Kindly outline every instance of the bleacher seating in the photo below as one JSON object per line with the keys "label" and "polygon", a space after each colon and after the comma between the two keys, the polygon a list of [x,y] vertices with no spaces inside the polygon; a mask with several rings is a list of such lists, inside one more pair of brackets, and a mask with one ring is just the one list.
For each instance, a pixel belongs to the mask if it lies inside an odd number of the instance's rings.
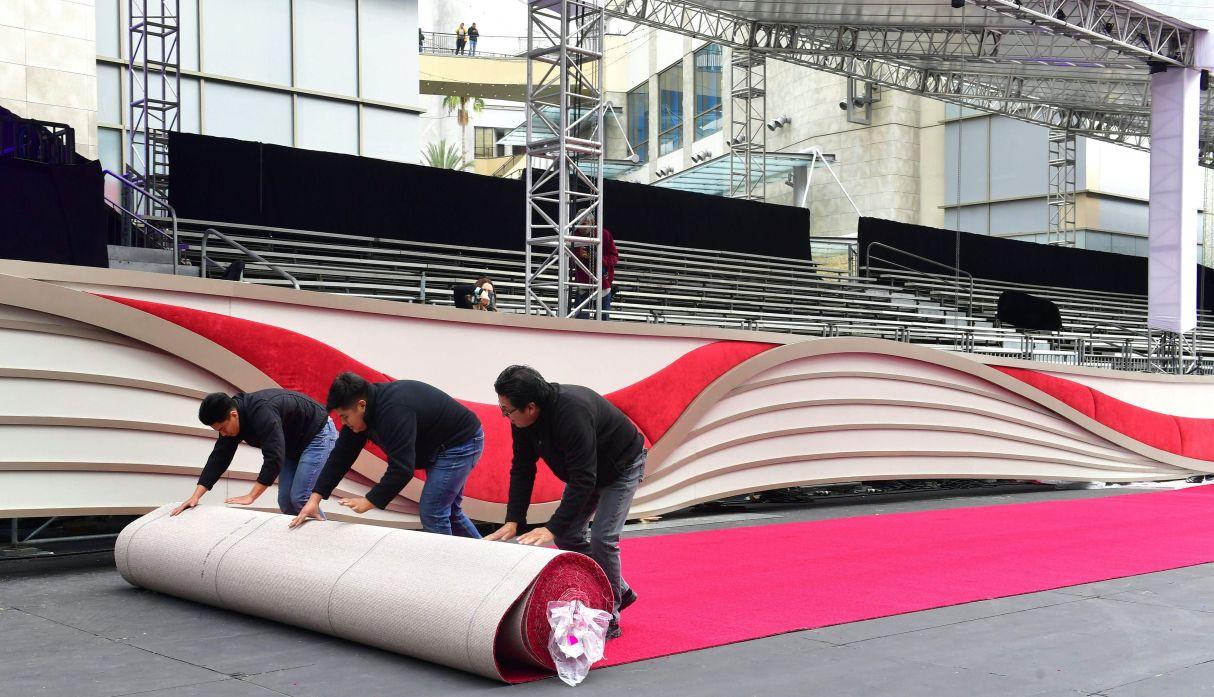
{"label": "bleacher seating", "polygon": [[[1146,299],[1141,297],[976,280],[971,307],[968,280],[901,270],[874,270],[870,277],[822,267],[810,261],[616,241],[622,255],[615,277],[615,298],[611,311],[612,320],[747,329],[824,336],[871,336],[954,350],[1056,362],[1141,370],[1147,368]],[[452,287],[485,274],[494,280],[500,311],[524,312],[524,253],[292,230],[225,225],[216,227],[296,277],[302,289],[438,305],[452,305]],[[1061,310],[1064,327],[1060,332],[1024,332],[998,325],[995,313],[999,294],[1010,287],[1055,301]],[[196,265],[201,231],[212,224],[199,221],[181,221],[181,237]],[[245,281],[287,286],[289,282],[250,261],[245,270]],[[209,258],[225,266],[243,255],[213,240],[207,251]],[[1214,341],[1209,313],[1202,313],[1200,346]]]}

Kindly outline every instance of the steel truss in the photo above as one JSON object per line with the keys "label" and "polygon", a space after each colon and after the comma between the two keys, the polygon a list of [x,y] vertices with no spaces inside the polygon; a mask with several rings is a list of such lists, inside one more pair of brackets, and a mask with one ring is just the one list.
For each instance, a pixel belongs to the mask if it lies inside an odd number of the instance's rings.
{"label": "steel truss", "polygon": [[159,201],[168,201],[169,185],[168,133],[180,129],[180,73],[179,30],[180,0],[128,0],[129,29],[128,34],[128,82],[130,94],[127,128],[128,159],[126,165],[127,177],[155,196],[136,195],[128,206],[136,213],[147,216],[168,216],[168,212]]}
{"label": "steel truss", "polygon": [[[528,7],[526,172],[526,214],[527,226],[525,296],[526,312],[568,317],[583,313],[595,319],[602,315],[602,255],[603,107],[604,103],[602,57],[605,17],[600,0],[530,0]],[[588,279],[577,283],[572,276],[578,270]],[[579,258],[579,251],[589,252]]]}
{"label": "steel truss", "polygon": [[1065,129],[1051,129],[1048,135],[1048,151],[1047,155],[1048,177],[1047,196],[1048,218],[1047,243],[1053,245],[1074,247],[1076,243],[1076,234],[1077,140],[1073,132]]}
{"label": "steel truss", "polygon": [[1149,368],[1151,372],[1178,374],[1192,374],[1200,370],[1201,362],[1197,347],[1197,334],[1196,330],[1181,334],[1164,330],[1148,329],[1148,350]]}
{"label": "steel truss", "polygon": [[[1147,149],[1150,123],[1148,62],[1185,65],[1191,64],[1195,30],[1170,24],[1130,6],[1109,0],[1054,2],[1027,0],[968,0],[979,7],[1023,23],[1023,29],[993,29],[975,25],[909,26],[767,23],[704,7],[689,0],[607,0],[607,13],[638,23],[715,42],[734,48],[764,52],[770,58],[929,97],[1139,149]],[[1214,99],[1208,90],[1203,99],[1203,122],[1200,148],[1202,164],[1214,165]]]}
{"label": "steel truss", "polygon": [[731,102],[730,111],[731,137],[728,143],[730,150],[730,168],[729,197],[764,201],[766,190],[765,126],[766,122],[766,61],[763,53],[747,50],[733,50],[731,61]]}

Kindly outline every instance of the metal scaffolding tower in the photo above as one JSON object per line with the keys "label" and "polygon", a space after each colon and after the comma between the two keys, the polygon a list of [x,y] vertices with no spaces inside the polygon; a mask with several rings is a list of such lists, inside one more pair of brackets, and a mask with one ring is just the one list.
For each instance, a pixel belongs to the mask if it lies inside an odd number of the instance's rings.
{"label": "metal scaffolding tower", "polygon": [[736,49],[732,53],[730,125],[730,168],[729,197],[764,201],[766,188],[765,123],[766,61],[764,55],[756,50]]}
{"label": "metal scaffolding tower", "polygon": [[[605,16],[599,0],[529,0],[528,8],[526,172],[526,223],[527,227],[525,292],[526,312],[568,317],[584,313],[597,320],[602,310],[602,247],[603,117],[603,88],[602,59]],[[575,281],[576,271],[583,277]]]}
{"label": "metal scaffolding tower", "polygon": [[128,81],[130,96],[127,124],[128,156],[126,166],[126,177],[153,195],[132,194],[136,199],[130,202],[132,211],[141,215],[164,216],[168,213],[165,203],[168,199],[169,180],[168,133],[180,128],[180,69],[179,36],[180,0],[128,0],[129,29],[128,34]]}
{"label": "metal scaffolding tower", "polygon": [[1074,247],[1076,243],[1076,154],[1077,140],[1074,132],[1066,129],[1051,129],[1048,134],[1048,181],[1047,196],[1048,216],[1047,243],[1052,245]]}

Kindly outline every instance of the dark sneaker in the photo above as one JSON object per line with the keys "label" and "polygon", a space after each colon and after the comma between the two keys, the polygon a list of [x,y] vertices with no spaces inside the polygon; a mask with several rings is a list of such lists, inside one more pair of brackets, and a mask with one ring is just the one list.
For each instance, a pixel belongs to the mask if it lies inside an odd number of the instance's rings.
{"label": "dark sneaker", "polygon": [[615,639],[622,635],[622,631],[618,622],[612,621],[608,627],[605,636],[607,640]]}
{"label": "dark sneaker", "polygon": [[637,594],[633,589],[629,588],[627,594],[622,597],[619,604],[618,612],[621,612],[634,603],[637,599]]}

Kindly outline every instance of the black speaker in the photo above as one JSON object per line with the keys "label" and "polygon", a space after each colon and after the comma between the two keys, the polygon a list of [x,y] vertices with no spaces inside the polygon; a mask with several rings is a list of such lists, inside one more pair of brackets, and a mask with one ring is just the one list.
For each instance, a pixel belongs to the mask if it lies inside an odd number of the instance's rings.
{"label": "black speaker", "polygon": [[1017,290],[1005,290],[998,299],[997,315],[1000,322],[1024,330],[1057,331],[1063,329],[1059,309],[1052,301]]}

